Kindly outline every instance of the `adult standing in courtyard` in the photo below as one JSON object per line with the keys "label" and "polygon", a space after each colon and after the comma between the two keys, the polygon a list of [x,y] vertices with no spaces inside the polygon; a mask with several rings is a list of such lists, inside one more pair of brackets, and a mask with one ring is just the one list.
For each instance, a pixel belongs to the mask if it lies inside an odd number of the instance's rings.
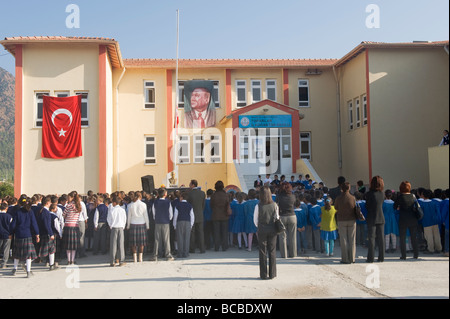
{"label": "adult standing in courtyard", "polygon": [[294,209],[296,198],[292,193],[292,186],[289,182],[284,182],[281,186],[280,194],[278,196],[277,201],[279,208],[279,212],[281,220],[286,227],[286,231],[281,233],[279,236],[280,253],[282,258],[293,258],[297,256],[297,242],[296,238],[297,234],[297,218]]}
{"label": "adult standing in courtyard", "polygon": [[385,243],[384,232],[385,220],[382,207],[384,200],[384,180],[378,175],[372,178],[370,185],[369,192],[365,195],[367,213],[366,220],[368,232],[368,247],[367,262],[372,263],[374,260],[375,243],[378,247],[378,262],[384,262]]}
{"label": "adult standing in courtyard", "polygon": [[217,181],[215,184],[215,191],[211,198],[210,204],[212,212],[212,216],[214,239],[215,251],[219,251],[221,246],[223,251],[225,251],[228,249],[228,222],[229,218],[230,202],[228,194],[224,191],[224,183],[221,181]]}
{"label": "adult standing in courtyard", "polygon": [[400,247],[401,255],[400,259],[405,260],[406,258],[406,244],[407,230],[409,230],[411,242],[413,250],[413,255],[416,260],[419,254],[419,250],[418,246],[417,235],[419,225],[418,220],[415,214],[414,209],[414,205],[416,200],[415,196],[411,192],[411,186],[410,182],[406,181],[402,181],[399,188],[400,193],[397,198],[394,204],[394,209],[399,210],[399,227]]}
{"label": "adult standing in courtyard", "polygon": [[356,206],[356,199],[350,192],[350,182],[345,182],[341,184],[341,193],[334,202],[334,206],[336,210],[336,217],[338,225],[339,235],[341,250],[341,263],[346,264],[355,263],[356,247],[356,216],[355,212]]}
{"label": "adult standing in courtyard", "polygon": [[204,226],[203,228],[204,218],[203,213],[204,211],[206,196],[205,192],[201,190],[198,186],[198,181],[194,179],[190,181],[189,187],[191,189],[188,194],[187,200],[192,206],[194,213],[194,223],[192,229],[190,240],[190,253],[195,253],[196,248],[200,249],[200,253],[205,253]]}
{"label": "adult standing in courtyard", "polygon": [[[275,222],[279,217],[279,213],[277,204],[273,202],[270,189],[266,185],[259,191],[259,204],[255,206],[254,217],[254,222],[258,229],[259,249],[259,256],[260,278],[263,279],[271,279],[275,278],[277,274],[276,267],[276,244],[277,238]],[[269,262],[268,272],[267,270],[267,258]]]}

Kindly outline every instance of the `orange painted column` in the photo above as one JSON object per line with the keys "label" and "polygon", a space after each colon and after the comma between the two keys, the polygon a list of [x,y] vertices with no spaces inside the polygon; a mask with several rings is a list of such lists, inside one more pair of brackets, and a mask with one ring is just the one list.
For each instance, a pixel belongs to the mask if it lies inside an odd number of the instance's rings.
{"label": "orange painted column", "polygon": [[289,105],[289,73],[288,69],[283,69],[283,98],[284,98],[283,102],[285,105]]}
{"label": "orange painted column", "polygon": [[23,100],[23,49],[22,45],[16,45],[15,52],[15,143],[14,176],[14,191],[15,197],[19,198],[22,192],[22,128]]}
{"label": "orange painted column", "polygon": [[172,134],[173,124],[173,115],[174,117],[173,110],[172,84],[173,70],[166,70],[166,89],[167,111],[167,129],[166,133],[167,143],[167,154],[168,172],[174,171],[174,164],[172,160],[171,153],[174,144],[172,138],[171,139]]}
{"label": "orange painted column", "polygon": [[106,193],[107,163],[107,121],[106,110],[107,108],[106,103],[107,100],[106,83],[107,51],[106,46],[100,44],[99,49],[99,121],[98,125],[99,133],[99,141],[98,139],[99,147],[99,170],[98,191],[101,193]]}
{"label": "orange painted column", "polygon": [[232,110],[232,94],[231,75],[231,71],[230,69],[226,69],[226,115],[227,115],[231,114]]}

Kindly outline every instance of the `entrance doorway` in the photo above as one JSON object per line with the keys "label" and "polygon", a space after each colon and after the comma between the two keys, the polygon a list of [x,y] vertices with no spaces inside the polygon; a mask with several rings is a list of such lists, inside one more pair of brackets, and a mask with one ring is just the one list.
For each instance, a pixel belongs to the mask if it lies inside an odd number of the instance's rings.
{"label": "entrance doorway", "polygon": [[[240,163],[245,166],[245,171],[251,174],[259,174],[263,175],[268,174],[288,174],[292,173],[292,157],[291,128],[260,128],[252,129],[240,129]],[[252,165],[246,165],[247,164],[254,164]]]}

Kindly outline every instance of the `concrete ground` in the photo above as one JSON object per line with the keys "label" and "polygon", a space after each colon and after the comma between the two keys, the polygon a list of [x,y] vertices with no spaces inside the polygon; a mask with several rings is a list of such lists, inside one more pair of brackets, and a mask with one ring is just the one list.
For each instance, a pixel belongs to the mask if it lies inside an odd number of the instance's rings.
{"label": "concrete ground", "polygon": [[26,273],[22,269],[18,270],[15,276],[11,276],[12,260],[8,264],[8,268],[0,270],[1,299],[80,299],[214,299],[218,300],[237,299],[277,299],[398,298],[449,298],[449,258],[439,254],[428,255],[422,254],[418,260],[413,260],[410,255],[406,261],[399,260],[399,253],[386,254],[384,263],[366,264],[366,249],[358,247],[356,264],[340,264],[340,248],[336,244],[334,257],[329,257],[313,252],[291,259],[277,258],[277,268],[278,276],[272,280],[259,280],[258,249],[250,251],[231,248],[225,252],[208,251],[204,254],[194,253],[189,258],[154,262],[148,261],[148,256],[144,256],[144,262],[135,264],[127,258],[127,264],[121,267],[110,267],[108,255],[91,255],[77,260],[77,266],[67,266],[63,263],[58,270],[50,271],[42,264],[32,264],[33,277],[26,279]]}

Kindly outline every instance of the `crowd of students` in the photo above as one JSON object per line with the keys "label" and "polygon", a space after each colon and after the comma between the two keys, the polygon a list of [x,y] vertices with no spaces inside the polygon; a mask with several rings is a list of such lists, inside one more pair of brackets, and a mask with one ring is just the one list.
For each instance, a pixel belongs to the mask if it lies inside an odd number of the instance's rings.
{"label": "crowd of students", "polygon": [[[262,187],[269,186],[272,193],[273,201],[279,205],[281,217],[286,205],[281,202],[283,193],[289,193],[293,207],[293,213],[288,216],[287,222],[296,221],[292,232],[290,227],[278,239],[279,249],[283,258],[295,257],[309,250],[333,257],[335,241],[340,237],[340,230],[336,221],[337,210],[333,204],[340,192],[339,188],[330,189],[322,183],[314,183],[307,175],[305,180],[301,175],[296,179],[293,175],[289,182],[282,178],[266,176],[265,180],[258,179],[248,192],[225,192],[223,182],[217,181],[215,190],[209,189],[205,193],[199,188],[196,180],[191,181],[190,188],[172,191],[162,187],[149,194],[142,191],[118,192],[111,194],[95,194],[91,191],[85,196],[81,196],[75,191],[63,196],[34,194],[31,198],[24,194],[20,198],[8,197],[1,200],[0,215],[0,255],[2,259],[2,269],[6,268],[11,256],[13,260],[13,276],[21,263],[28,276],[32,275],[31,266],[33,262],[47,263],[50,270],[58,269],[58,265],[66,258],[68,265],[76,263],[76,259],[85,257],[87,251],[97,254],[109,255],[110,266],[121,266],[126,264],[126,255],[131,255],[133,262],[142,262],[147,254],[150,260],[186,258],[198,248],[201,254],[210,249],[225,250],[232,246],[251,251],[258,243],[258,229],[255,224],[254,213],[259,201],[258,193]],[[431,190],[418,188],[412,191],[417,197],[424,212],[417,238],[424,253],[444,253],[448,258],[449,210],[449,190]],[[398,249],[398,211],[393,207],[399,192],[394,190],[386,190],[383,206],[385,247],[377,247],[389,253]],[[356,223],[356,244],[367,248],[368,242],[367,223],[359,219]],[[358,180],[358,188],[352,193],[363,215],[367,215],[365,204],[365,186]],[[411,241],[409,237],[408,244],[409,250]],[[223,213],[218,213],[219,206]]]}

